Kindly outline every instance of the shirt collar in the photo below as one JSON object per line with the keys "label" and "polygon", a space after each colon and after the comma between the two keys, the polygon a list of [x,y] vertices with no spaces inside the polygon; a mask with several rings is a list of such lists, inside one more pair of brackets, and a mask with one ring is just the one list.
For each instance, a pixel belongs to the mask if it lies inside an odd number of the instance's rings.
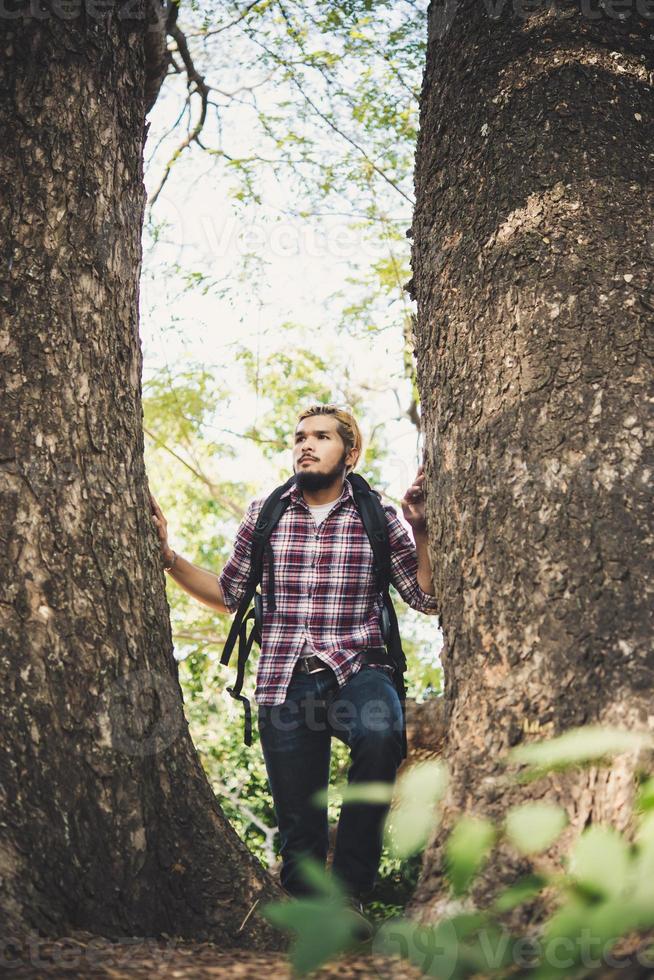
{"label": "shirt collar", "polygon": [[[295,482],[282,495],[282,499],[289,496],[292,502],[306,506],[302,493]],[[351,482],[346,478],[340,497],[330,503],[344,502],[349,499],[354,500]]]}

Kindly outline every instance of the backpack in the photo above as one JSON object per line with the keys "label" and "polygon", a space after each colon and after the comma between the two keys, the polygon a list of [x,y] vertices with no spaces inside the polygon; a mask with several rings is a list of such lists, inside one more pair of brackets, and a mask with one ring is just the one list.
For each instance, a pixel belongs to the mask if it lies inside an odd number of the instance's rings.
{"label": "backpack", "polygon": [[[233,686],[227,688],[228,693],[243,704],[245,716],[244,742],[249,747],[252,742],[251,710],[249,701],[241,692],[244,679],[245,667],[254,641],[260,646],[263,608],[263,596],[257,589],[262,580],[264,560],[268,561],[269,583],[266,608],[272,611],[276,609],[273,552],[269,542],[270,537],[290,502],[290,497],[282,496],[295,482],[294,474],[287,482],[273,490],[263,504],[253,534],[251,566],[243,597],[236,612],[221,658],[221,664],[227,666],[237,640],[239,644],[236,679]],[[351,473],[346,477],[352,487],[354,500],[372,549],[377,587],[383,601],[381,613],[381,628],[384,641],[394,668],[394,681],[402,709],[402,742],[403,760],[407,755],[405,698],[406,694],[403,675],[406,670],[406,660],[403,652],[396,613],[389,592],[391,573],[391,558],[386,517],[379,494],[359,474]],[[252,620],[252,625],[248,636],[248,625]]]}

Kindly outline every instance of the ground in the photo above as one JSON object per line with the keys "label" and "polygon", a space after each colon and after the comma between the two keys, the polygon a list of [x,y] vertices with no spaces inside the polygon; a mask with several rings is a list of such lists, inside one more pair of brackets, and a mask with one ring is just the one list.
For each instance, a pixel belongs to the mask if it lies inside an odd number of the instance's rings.
{"label": "ground", "polygon": [[[17,954],[5,948],[0,951],[0,974],[20,980],[51,980],[55,978],[83,978],[89,980],[146,980],[153,978],[178,978],[182,980],[203,980],[211,978],[243,978],[268,977],[272,980],[291,980],[293,973],[287,958],[281,953],[255,953],[237,949],[224,951],[211,943],[192,943],[176,939],[134,939],[123,944],[81,930],[59,940],[38,940],[38,950],[23,952],[18,962]],[[311,975],[318,980],[359,980],[363,978],[403,980],[414,980],[422,975],[409,965],[368,955],[350,955]]]}

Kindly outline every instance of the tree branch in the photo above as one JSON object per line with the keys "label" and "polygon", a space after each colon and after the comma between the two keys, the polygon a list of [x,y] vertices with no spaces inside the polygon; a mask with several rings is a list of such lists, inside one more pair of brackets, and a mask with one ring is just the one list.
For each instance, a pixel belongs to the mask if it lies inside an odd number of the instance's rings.
{"label": "tree branch", "polygon": [[[172,167],[183,151],[190,146],[192,142],[197,142],[200,147],[204,149],[199,138],[205,123],[209,98],[211,88],[196,68],[189,50],[186,38],[180,27],[175,23],[169,33],[177,44],[177,50],[181,57],[186,70],[189,95],[199,94],[201,102],[200,114],[197,122],[193,129],[179,145],[166,165],[161,181],[148,203],[148,209],[151,210],[162,190],[170,174]],[[196,86],[195,90],[191,91],[192,84]]]}
{"label": "tree branch", "polygon": [[238,24],[247,17],[248,14],[261,0],[254,0],[250,4],[246,6],[239,16],[230,22],[212,30],[200,31],[188,35],[189,38],[202,38],[213,37]]}
{"label": "tree branch", "polygon": [[160,447],[170,454],[204,484],[208,487],[214,500],[222,506],[235,517],[239,519],[243,516],[240,509],[217,492],[217,485],[198,468],[193,467],[162,440],[144,426],[144,433]]}
{"label": "tree branch", "polygon": [[178,6],[176,0],[167,0],[160,7],[155,3],[151,5],[156,19],[155,23],[146,24],[144,38],[145,66],[145,82],[144,99],[146,116],[154,105],[168,70],[169,60],[169,53],[167,49],[167,35],[173,28],[178,14]]}
{"label": "tree branch", "polygon": [[227,799],[239,812],[245,816],[248,821],[263,833],[266,842],[265,847],[266,854],[269,866],[273,865],[276,860],[273,843],[277,827],[270,827],[263,823],[254,813],[242,800],[239,794],[234,793],[230,788],[218,781],[213,780],[212,784],[215,791]]}
{"label": "tree branch", "polygon": [[337,126],[313,101],[305,92],[293,69],[291,62],[284,60],[257,38],[251,36],[252,40],[277,62],[288,69],[289,79],[298,90],[305,101],[313,111],[317,115],[336,133],[353,147],[366,161],[372,170],[376,173],[385,181],[413,207],[414,203],[413,199],[403,191],[401,187],[378,166],[369,156],[363,147],[358,144],[355,140]]}

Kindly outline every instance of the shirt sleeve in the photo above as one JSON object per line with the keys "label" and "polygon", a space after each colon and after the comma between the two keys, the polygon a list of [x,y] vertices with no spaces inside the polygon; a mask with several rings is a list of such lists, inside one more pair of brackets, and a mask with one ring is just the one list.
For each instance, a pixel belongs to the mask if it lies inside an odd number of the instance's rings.
{"label": "shirt sleeve", "polygon": [[436,615],[438,610],[436,597],[424,592],[418,583],[417,575],[418,563],[416,548],[405,528],[400,521],[394,508],[389,505],[384,505],[387,520],[391,553],[391,581],[404,601],[412,608],[427,615]]}
{"label": "shirt sleeve", "polygon": [[235,612],[242,600],[250,571],[252,550],[253,535],[262,501],[255,500],[250,503],[236,533],[234,548],[219,577],[219,583],[223,594],[225,605],[230,612]]}

